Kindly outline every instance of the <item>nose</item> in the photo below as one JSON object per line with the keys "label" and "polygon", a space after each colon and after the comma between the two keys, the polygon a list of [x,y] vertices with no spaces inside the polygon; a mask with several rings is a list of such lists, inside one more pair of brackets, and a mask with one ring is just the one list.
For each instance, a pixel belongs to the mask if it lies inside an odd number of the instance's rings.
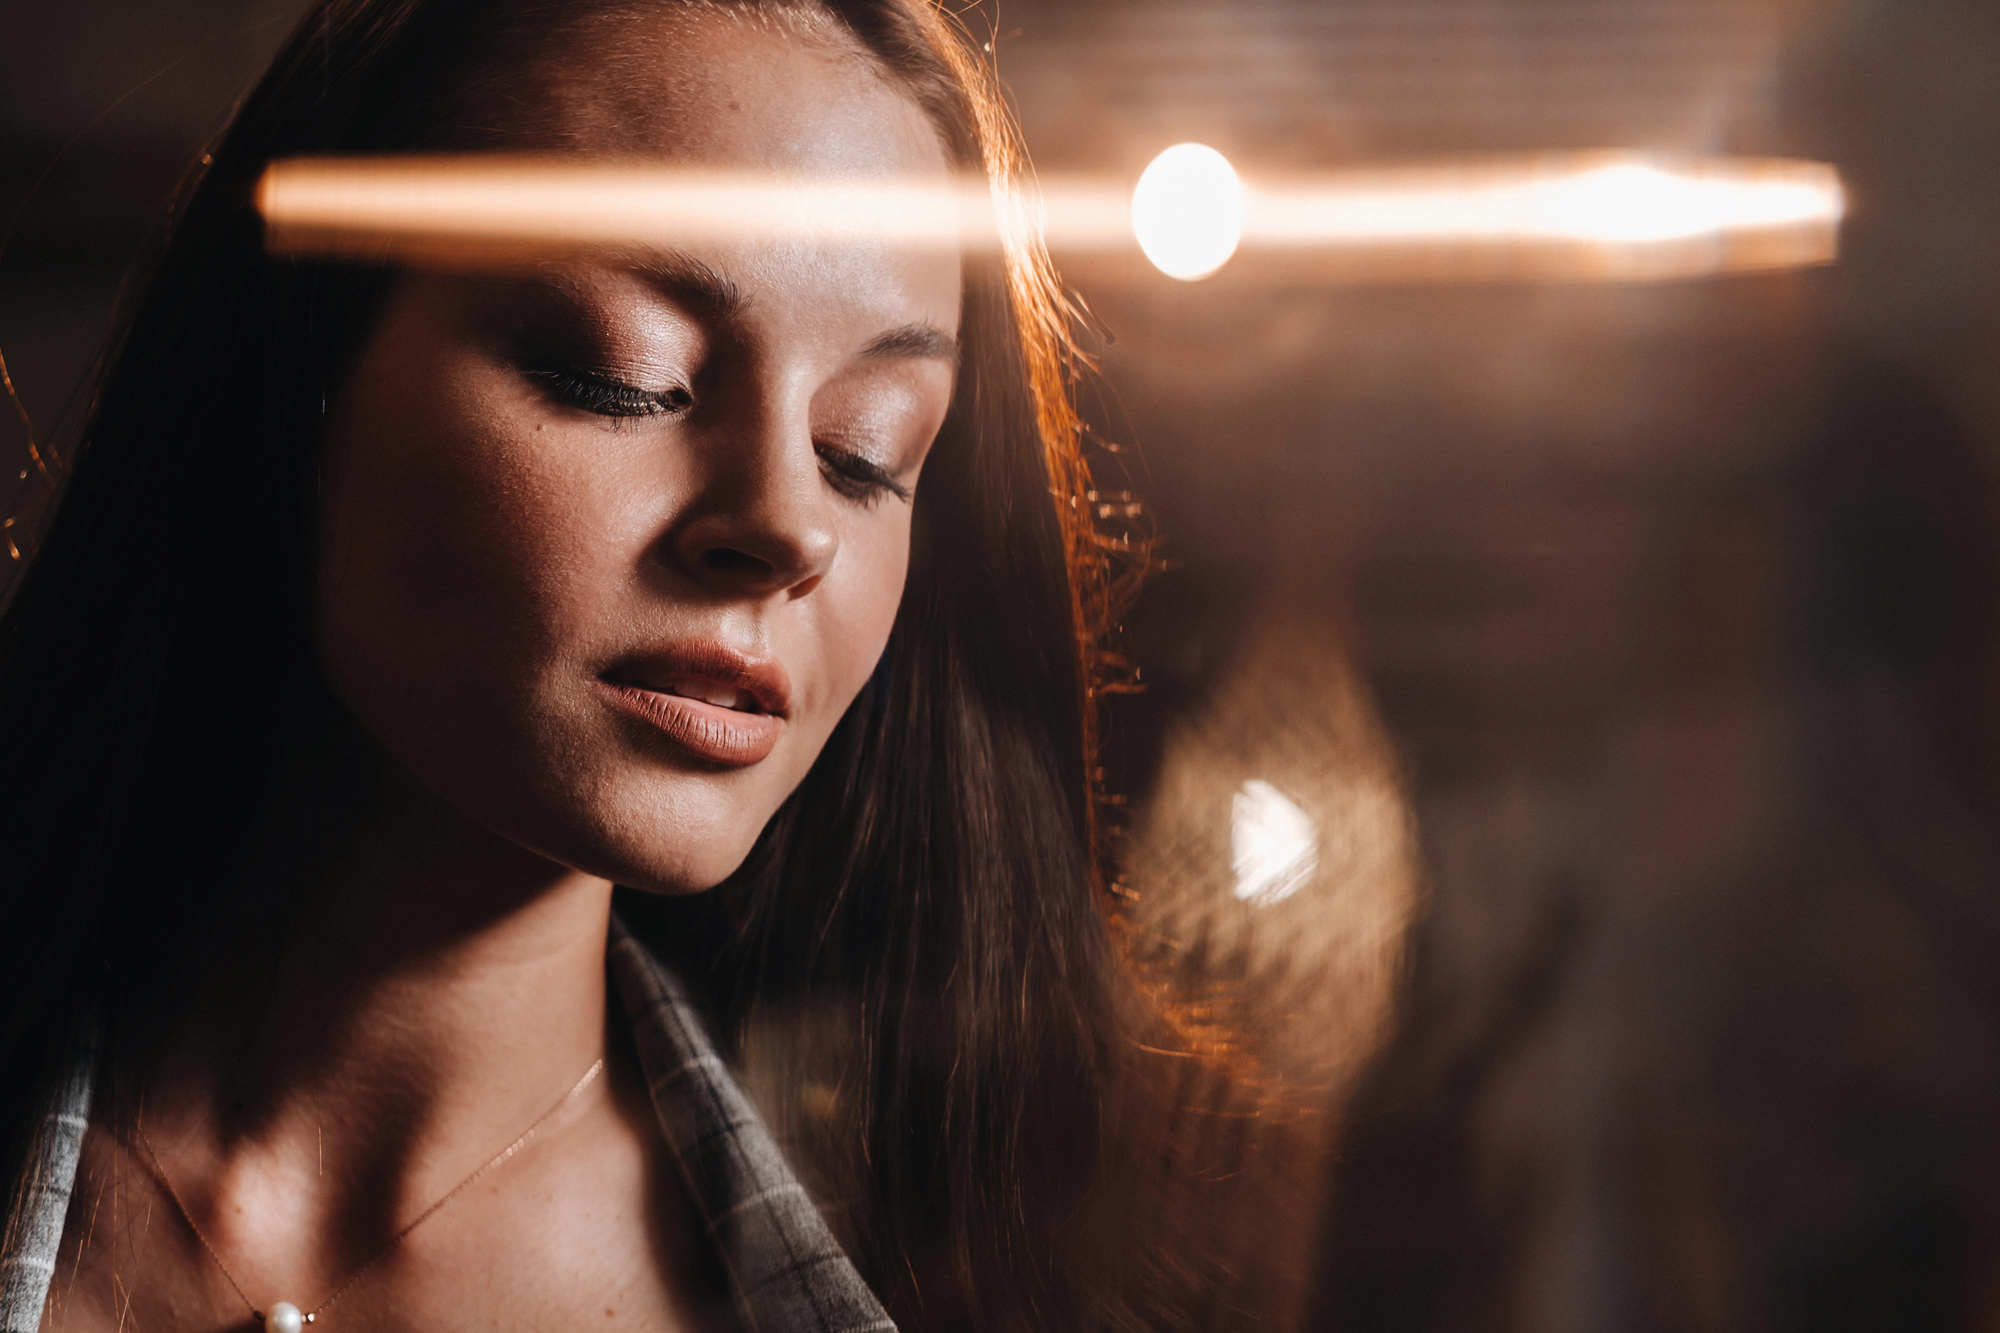
{"label": "nose", "polygon": [[706,588],[741,597],[802,596],[811,591],[831,567],[839,550],[839,532],[808,426],[803,419],[770,416],[719,429],[698,448],[704,465],[699,493],[668,540],[672,561],[684,575]]}

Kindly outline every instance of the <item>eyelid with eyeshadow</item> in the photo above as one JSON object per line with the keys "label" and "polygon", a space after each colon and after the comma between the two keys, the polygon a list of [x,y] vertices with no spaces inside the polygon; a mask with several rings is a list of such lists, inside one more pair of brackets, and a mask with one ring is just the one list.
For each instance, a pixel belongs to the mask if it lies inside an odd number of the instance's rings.
{"label": "eyelid with eyeshadow", "polygon": [[525,371],[530,378],[540,382],[551,395],[567,405],[598,415],[617,418],[671,415],[683,415],[694,407],[693,394],[681,386],[655,391],[576,368],[538,368]]}
{"label": "eyelid with eyeshadow", "polygon": [[828,481],[844,496],[869,506],[888,493],[907,504],[912,498],[911,489],[897,482],[888,470],[864,456],[817,439],[813,447]]}

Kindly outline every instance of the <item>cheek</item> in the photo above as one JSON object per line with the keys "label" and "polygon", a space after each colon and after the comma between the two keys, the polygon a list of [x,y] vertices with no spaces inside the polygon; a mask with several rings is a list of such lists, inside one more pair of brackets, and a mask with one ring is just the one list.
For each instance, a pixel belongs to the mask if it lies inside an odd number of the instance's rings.
{"label": "cheek", "polygon": [[450,716],[458,694],[517,701],[533,692],[538,674],[592,623],[607,616],[606,592],[616,587],[617,490],[563,434],[512,413],[495,375],[470,356],[428,351],[408,330],[391,326],[363,360],[330,445],[321,575],[321,649],[331,685],[381,733],[412,725],[434,728]]}
{"label": "cheek", "polygon": [[899,505],[894,515],[883,513],[881,521],[870,523],[844,541],[842,554],[850,576],[839,596],[827,598],[821,609],[822,639],[834,688],[833,710],[836,717],[864,687],[882,655],[896,619],[907,574],[910,528],[907,508]]}

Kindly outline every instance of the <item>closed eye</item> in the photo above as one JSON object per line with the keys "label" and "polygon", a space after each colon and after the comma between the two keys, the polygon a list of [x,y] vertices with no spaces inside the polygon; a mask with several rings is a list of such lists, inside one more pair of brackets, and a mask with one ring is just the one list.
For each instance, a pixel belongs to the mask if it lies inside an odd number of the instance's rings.
{"label": "closed eye", "polygon": [[848,498],[871,506],[885,495],[892,495],[907,503],[911,497],[910,489],[898,483],[889,472],[862,456],[824,443],[816,442],[813,448],[820,461],[822,473],[835,490]]}
{"label": "closed eye", "polygon": [[529,375],[542,383],[550,395],[566,405],[601,416],[619,418],[685,414],[693,405],[693,395],[683,387],[654,391],[578,370],[550,369],[528,371]]}

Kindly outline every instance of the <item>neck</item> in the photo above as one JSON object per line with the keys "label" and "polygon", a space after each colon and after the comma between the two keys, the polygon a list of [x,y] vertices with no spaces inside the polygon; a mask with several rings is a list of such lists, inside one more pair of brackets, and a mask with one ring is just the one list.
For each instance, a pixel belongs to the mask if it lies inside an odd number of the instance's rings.
{"label": "neck", "polygon": [[548,1109],[606,1049],[605,954],[611,885],[536,856],[474,824],[350,732],[341,743],[316,746],[290,772],[247,865],[225,959],[190,987],[179,1020],[129,1054],[127,1099],[165,1162],[215,1186],[194,1185],[191,1206],[220,1218],[231,1199],[278,1190],[312,1203],[301,1229],[350,1235],[356,1248],[428,1204]]}

